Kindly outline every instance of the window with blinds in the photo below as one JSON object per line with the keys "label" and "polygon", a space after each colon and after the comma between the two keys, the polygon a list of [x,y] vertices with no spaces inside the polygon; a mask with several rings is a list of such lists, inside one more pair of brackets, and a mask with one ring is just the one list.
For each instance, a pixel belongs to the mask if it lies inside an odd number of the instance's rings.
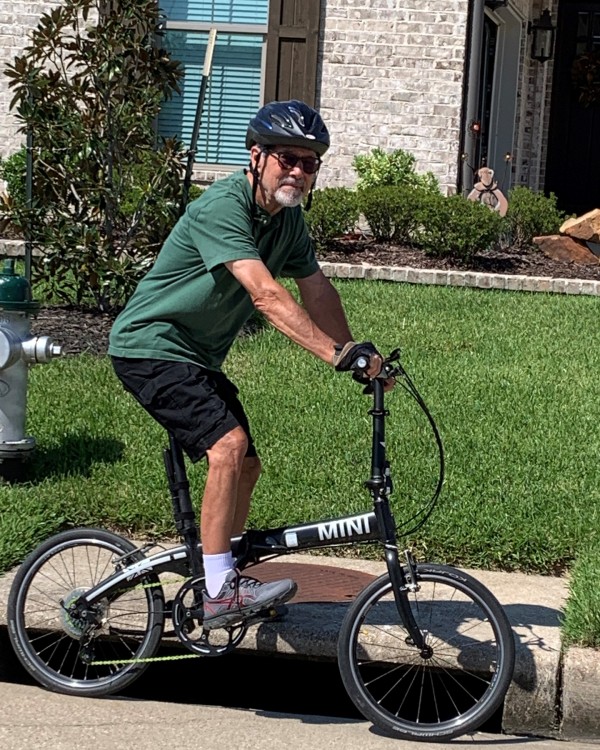
{"label": "window with blinds", "polygon": [[177,136],[189,147],[197,110],[206,51],[210,29],[215,28],[217,32],[210,75],[207,85],[198,140],[196,147],[196,163],[227,165],[243,165],[249,160],[245,144],[245,134],[248,122],[259,107],[268,16],[268,0],[164,0],[160,8],[166,18],[164,44],[174,58],[183,64],[185,75],[181,85],[181,94],[164,103],[158,122],[159,133],[166,137]]}

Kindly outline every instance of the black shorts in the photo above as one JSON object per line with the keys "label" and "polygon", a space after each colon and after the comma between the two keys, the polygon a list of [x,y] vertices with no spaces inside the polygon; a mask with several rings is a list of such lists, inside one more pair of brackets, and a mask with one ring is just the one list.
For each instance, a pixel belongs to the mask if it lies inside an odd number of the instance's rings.
{"label": "black shorts", "polygon": [[242,427],[248,438],[247,457],[257,455],[250,431],[248,420],[238,396],[239,391],[223,373],[209,370],[193,364],[184,362],[147,359],[111,357],[115,373],[124,386],[157,422],[172,434],[193,462],[203,458],[208,450],[222,437],[236,427]]}

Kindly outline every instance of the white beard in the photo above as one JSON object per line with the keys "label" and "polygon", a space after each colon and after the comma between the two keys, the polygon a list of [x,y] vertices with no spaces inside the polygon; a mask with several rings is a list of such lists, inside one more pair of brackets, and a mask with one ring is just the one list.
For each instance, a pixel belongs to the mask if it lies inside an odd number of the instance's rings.
{"label": "white beard", "polygon": [[304,197],[303,191],[300,187],[290,191],[290,186],[289,184],[285,190],[283,186],[277,189],[274,196],[278,204],[284,207],[295,207],[301,204]]}

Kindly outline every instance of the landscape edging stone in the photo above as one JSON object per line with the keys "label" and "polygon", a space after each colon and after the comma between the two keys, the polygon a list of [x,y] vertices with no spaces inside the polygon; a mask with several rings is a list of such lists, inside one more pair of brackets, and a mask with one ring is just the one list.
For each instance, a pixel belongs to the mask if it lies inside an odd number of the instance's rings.
{"label": "landscape edging stone", "polygon": [[507,274],[484,273],[467,271],[448,271],[396,266],[377,266],[369,264],[355,264],[336,262],[320,261],[319,264],[324,274],[329,278],[382,280],[407,283],[467,287],[515,291],[538,292],[579,295],[600,296],[600,281]]}

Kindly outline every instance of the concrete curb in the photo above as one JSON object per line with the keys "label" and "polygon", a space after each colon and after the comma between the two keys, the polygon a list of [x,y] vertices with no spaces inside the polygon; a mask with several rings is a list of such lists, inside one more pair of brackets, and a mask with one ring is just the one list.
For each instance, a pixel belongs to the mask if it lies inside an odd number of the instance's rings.
{"label": "concrete curb", "polygon": [[600,651],[591,649],[571,648],[565,653],[563,664],[562,705],[562,738],[567,739],[576,739],[593,737],[600,738]]}
{"label": "concrete curb", "polygon": [[368,264],[360,264],[320,262],[321,271],[330,278],[349,279],[366,279],[408,283],[515,291],[600,296],[600,281],[583,280],[501,274],[420,269],[410,267],[380,266]]}

